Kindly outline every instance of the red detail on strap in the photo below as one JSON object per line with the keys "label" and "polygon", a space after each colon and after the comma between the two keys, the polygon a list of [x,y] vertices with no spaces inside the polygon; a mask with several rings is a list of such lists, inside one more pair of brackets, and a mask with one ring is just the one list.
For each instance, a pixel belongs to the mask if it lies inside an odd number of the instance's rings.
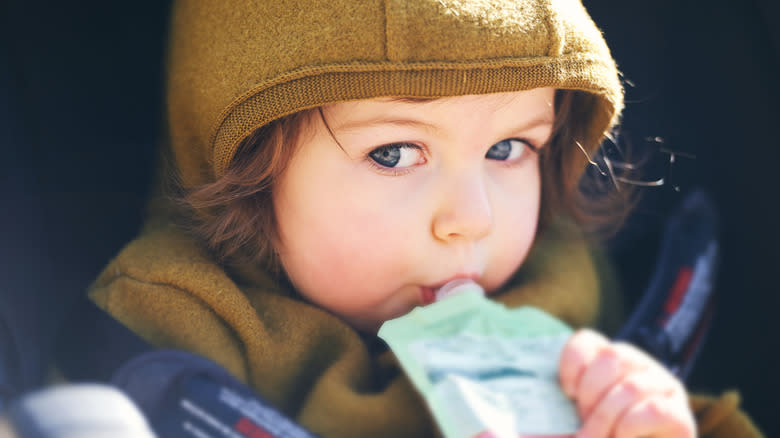
{"label": "red detail on strap", "polygon": [[256,424],[247,418],[242,416],[233,427],[235,431],[239,432],[241,434],[246,437],[251,438],[275,438],[270,433],[260,426]]}
{"label": "red detail on strap", "polygon": [[671,315],[678,309],[684,297],[693,274],[693,270],[689,267],[683,265],[680,269],[673,285],[671,293],[665,302],[664,309],[666,315]]}

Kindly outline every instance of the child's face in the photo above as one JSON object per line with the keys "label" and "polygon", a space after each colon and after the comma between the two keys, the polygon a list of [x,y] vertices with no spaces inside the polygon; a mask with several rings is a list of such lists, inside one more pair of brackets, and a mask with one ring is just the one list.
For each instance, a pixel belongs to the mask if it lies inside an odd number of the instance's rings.
{"label": "child's face", "polygon": [[277,250],[286,273],[303,296],[361,330],[375,332],[382,323],[429,302],[435,289],[454,278],[471,277],[490,293],[502,286],[523,262],[535,236],[540,200],[540,178],[537,153],[532,149],[543,147],[551,134],[554,117],[554,89],[537,89],[529,91],[477,96],[465,96],[418,102],[386,98],[335,104],[322,108],[326,123],[315,115],[310,132],[301,136],[299,147],[274,191],[274,204],[280,240]]}

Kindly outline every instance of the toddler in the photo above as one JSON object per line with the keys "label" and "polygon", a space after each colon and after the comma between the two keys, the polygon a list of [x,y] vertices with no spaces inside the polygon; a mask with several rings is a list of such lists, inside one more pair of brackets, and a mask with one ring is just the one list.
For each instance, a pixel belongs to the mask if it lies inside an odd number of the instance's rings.
{"label": "toddler", "polygon": [[[622,92],[615,64],[598,30],[578,0],[410,0],[356,1],[182,0],[173,6],[168,65],[168,165],[161,179],[177,178],[179,202],[161,195],[152,202],[147,226],[102,273],[89,293],[98,304],[155,345],[188,350],[212,358],[313,432],[325,437],[432,436],[435,432],[426,408],[374,335],[382,323],[431,302],[437,288],[455,278],[469,278],[480,284],[490,296],[510,306],[535,305],[578,327],[593,325],[605,316],[603,264],[578,231],[620,221],[626,210],[609,199],[591,199],[580,191],[587,160],[618,121],[622,106]],[[688,395],[672,375],[641,351],[609,341],[594,331],[580,330],[566,345],[560,362],[560,384],[576,404],[584,422],[579,437],[694,437],[697,433]],[[746,420],[731,406],[717,422],[711,418],[724,401],[702,398],[692,404],[707,437]]]}

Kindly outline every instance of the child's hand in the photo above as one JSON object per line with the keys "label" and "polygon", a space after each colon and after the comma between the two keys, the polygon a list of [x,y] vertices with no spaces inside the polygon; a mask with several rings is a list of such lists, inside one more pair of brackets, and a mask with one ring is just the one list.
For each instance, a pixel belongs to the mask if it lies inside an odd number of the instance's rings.
{"label": "child's hand", "polygon": [[574,334],[564,347],[559,368],[561,385],[565,393],[575,401],[583,424],[577,438],[624,438],[657,437],[687,438],[696,436],[695,423],[688,405],[687,396],[682,384],[660,364],[643,352],[627,344],[613,343],[594,331],[580,330]]}

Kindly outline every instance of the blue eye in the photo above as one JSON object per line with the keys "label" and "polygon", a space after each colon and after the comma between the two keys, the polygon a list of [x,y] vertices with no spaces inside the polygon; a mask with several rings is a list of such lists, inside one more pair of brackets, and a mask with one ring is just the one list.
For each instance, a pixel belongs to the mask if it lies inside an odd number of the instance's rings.
{"label": "blue eye", "polygon": [[399,144],[394,144],[381,146],[371,151],[369,156],[374,162],[383,167],[390,168],[404,168],[412,166],[420,161],[421,157],[421,153],[419,147],[413,144],[401,143]]}
{"label": "blue eye", "polygon": [[491,146],[484,157],[489,159],[503,161],[513,161],[517,159],[525,153],[526,149],[531,146],[527,142],[517,139],[505,139]]}

